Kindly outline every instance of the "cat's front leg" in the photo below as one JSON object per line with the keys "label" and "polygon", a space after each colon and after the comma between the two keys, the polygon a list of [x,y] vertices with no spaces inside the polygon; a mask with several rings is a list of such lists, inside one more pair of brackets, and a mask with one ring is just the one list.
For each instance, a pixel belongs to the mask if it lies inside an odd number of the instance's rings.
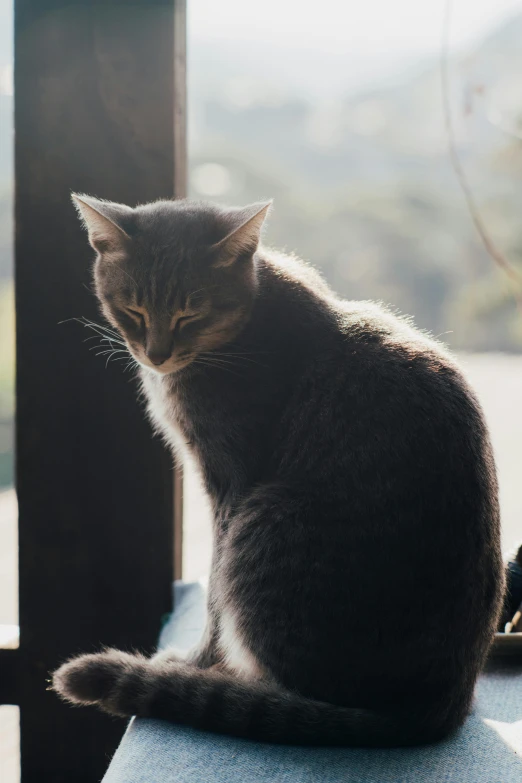
{"label": "cat's front leg", "polygon": [[222,658],[218,643],[218,627],[216,618],[209,616],[204,634],[200,642],[194,649],[190,651],[186,657],[186,661],[197,668],[206,669],[211,667],[221,662]]}

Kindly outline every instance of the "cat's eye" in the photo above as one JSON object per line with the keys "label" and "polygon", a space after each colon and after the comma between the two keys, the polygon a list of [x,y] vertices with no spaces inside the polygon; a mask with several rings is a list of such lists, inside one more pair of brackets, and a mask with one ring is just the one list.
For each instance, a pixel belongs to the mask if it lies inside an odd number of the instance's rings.
{"label": "cat's eye", "polygon": [[126,313],[136,322],[138,326],[143,327],[145,326],[145,321],[143,313],[139,311],[135,310],[131,308],[126,308]]}
{"label": "cat's eye", "polygon": [[193,320],[198,317],[198,313],[191,313],[193,314],[189,314],[181,316],[176,320],[174,328],[177,329],[177,328],[181,328],[187,323]]}

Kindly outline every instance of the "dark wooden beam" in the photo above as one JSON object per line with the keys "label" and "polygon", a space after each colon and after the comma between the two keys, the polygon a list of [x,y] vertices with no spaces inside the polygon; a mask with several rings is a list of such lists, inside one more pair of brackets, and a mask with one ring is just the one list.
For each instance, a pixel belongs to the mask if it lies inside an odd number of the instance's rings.
{"label": "dark wooden beam", "polygon": [[125,725],[93,711],[68,708],[46,689],[47,674],[71,654],[97,649],[101,644],[149,650],[154,646],[162,614],[170,610],[173,563],[173,476],[171,458],[152,433],[137,399],[137,387],[120,362],[107,365],[82,342],[90,334],[75,322],[61,323],[77,316],[100,320],[90,286],[91,253],[70,201],[71,189],[131,204],[173,195],[184,177],[175,165],[183,160],[184,94],[176,95],[184,79],[184,54],[176,51],[184,41],[183,3],[175,13],[174,0],[106,0],[102,3],[70,0],[17,0],[15,11],[15,110],[17,377],[17,485],[19,505],[20,595],[19,703],[21,708],[22,783],[93,783],[100,779]]}
{"label": "dark wooden beam", "polygon": [[0,649],[0,704],[5,704],[18,705],[20,696],[20,657],[18,649]]}

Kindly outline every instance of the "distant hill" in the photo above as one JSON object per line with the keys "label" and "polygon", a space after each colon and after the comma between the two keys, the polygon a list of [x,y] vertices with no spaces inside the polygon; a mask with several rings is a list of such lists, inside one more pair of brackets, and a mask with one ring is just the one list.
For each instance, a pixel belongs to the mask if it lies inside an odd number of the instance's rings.
{"label": "distant hill", "polygon": [[[449,161],[443,119],[438,59],[412,62],[366,60],[341,53],[318,57],[303,52],[283,68],[284,48],[227,41],[209,43],[195,38],[190,39],[189,65],[191,190],[194,195],[234,203],[275,196],[275,206],[266,241],[293,250],[317,264],[340,293],[348,297],[381,299],[415,316],[419,324],[437,334],[451,332],[445,338],[458,348],[521,350],[522,330],[508,287],[478,241]],[[520,218],[522,211],[522,143],[517,137],[522,108],[521,82],[522,74],[522,14],[505,23],[472,49],[454,56],[451,63],[451,101],[459,152],[491,233],[513,262],[520,265],[522,245]],[[10,274],[12,223],[11,119],[12,98],[0,95],[0,278]],[[5,37],[0,39],[0,65],[5,54]]]}
{"label": "distant hill", "polygon": [[[191,80],[191,131],[193,151],[197,155],[211,147],[222,146],[253,150],[276,166],[280,163],[289,167],[313,185],[336,188],[355,174],[370,183],[384,181],[396,176],[425,176],[427,167],[436,181],[449,175],[449,168],[441,163],[447,161],[447,144],[443,124],[439,61],[429,60],[404,69],[392,64],[389,77],[377,87],[357,90],[353,74],[346,74],[345,98],[339,95],[331,99],[331,80],[341,93],[340,74],[334,70],[330,79],[330,62],[314,62],[316,74],[310,90],[313,100],[305,100],[305,89],[295,90],[277,80],[277,74],[255,50],[246,60],[236,50],[215,45],[211,51],[192,50],[190,61],[193,73]],[[518,112],[522,111],[520,84],[522,77],[522,18],[521,14],[506,23],[473,49],[455,57],[451,64],[451,95],[457,140],[465,159],[472,161],[477,155],[481,162],[507,141],[501,125],[516,126]],[[318,80],[330,85],[323,96],[317,86]],[[362,79],[372,81],[367,71]]]}
{"label": "distant hill", "polygon": [[[478,241],[448,157],[443,115],[439,61],[422,62],[390,77],[385,86],[350,92],[340,99],[306,99],[302,91],[289,96],[279,84],[270,92],[261,61],[255,80],[251,65],[234,80],[219,80],[220,58],[214,51],[211,84],[220,84],[213,93],[194,88],[191,102],[192,194],[238,203],[274,195],[276,205],[267,235],[268,243],[284,245],[316,263],[340,293],[351,298],[380,298],[415,316],[419,324],[444,337],[458,348],[519,350],[522,346],[522,331],[508,286]],[[454,57],[451,63],[450,97],[459,152],[491,233],[515,264],[521,264],[522,236],[519,217],[522,209],[522,143],[505,131],[506,125],[516,131],[522,100],[519,89],[522,73],[522,14],[503,25],[475,47]],[[221,188],[207,178],[219,166]],[[233,62],[235,52],[222,53],[225,63]],[[197,62],[198,52],[192,51],[191,62]],[[323,63],[317,62],[317,70],[324,75]]]}

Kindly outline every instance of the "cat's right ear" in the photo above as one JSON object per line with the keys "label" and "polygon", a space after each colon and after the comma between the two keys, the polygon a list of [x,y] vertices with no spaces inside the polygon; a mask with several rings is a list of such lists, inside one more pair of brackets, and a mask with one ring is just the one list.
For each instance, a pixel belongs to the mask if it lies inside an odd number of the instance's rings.
{"label": "cat's right ear", "polygon": [[130,241],[129,228],[132,223],[133,209],[125,205],[107,201],[103,201],[86,195],[72,193],[72,199],[81,220],[87,230],[90,244],[100,255],[118,253],[125,249]]}
{"label": "cat's right ear", "polygon": [[262,227],[272,204],[272,200],[267,202],[255,203],[243,208],[231,209],[228,216],[229,230],[225,237],[211,247],[211,251],[217,256],[213,264],[216,267],[229,267],[233,265],[239,256],[246,254],[254,254],[259,244]]}

